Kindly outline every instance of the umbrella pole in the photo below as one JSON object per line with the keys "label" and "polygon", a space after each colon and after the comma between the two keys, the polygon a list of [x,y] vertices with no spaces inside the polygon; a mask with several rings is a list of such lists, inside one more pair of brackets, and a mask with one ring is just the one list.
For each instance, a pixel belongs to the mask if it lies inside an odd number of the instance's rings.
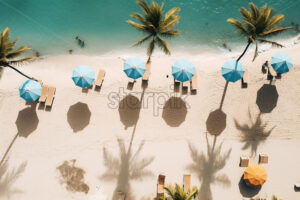
{"label": "umbrella pole", "polygon": [[11,142],[5,153],[2,158],[0,162],[0,167],[2,165],[5,160],[5,159],[11,148],[17,138],[19,134],[20,133],[17,133]]}
{"label": "umbrella pole", "polygon": [[222,110],[223,103],[225,98],[226,93],[229,82],[230,81],[226,81],[225,87],[223,93],[220,105],[219,110]]}

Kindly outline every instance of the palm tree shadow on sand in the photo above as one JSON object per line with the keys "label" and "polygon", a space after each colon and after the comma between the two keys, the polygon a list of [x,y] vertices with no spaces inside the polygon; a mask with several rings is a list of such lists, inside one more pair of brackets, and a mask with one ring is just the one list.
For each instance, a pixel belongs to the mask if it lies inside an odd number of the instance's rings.
{"label": "palm tree shadow on sand", "polygon": [[246,124],[240,124],[235,118],[234,120],[236,128],[241,132],[241,139],[240,141],[244,143],[244,145],[241,149],[245,150],[250,148],[251,152],[251,156],[255,156],[257,151],[258,146],[266,140],[271,133],[275,127],[275,126],[270,129],[271,130],[266,130],[267,124],[268,123],[263,123],[261,117],[261,112],[254,120],[249,109],[248,110],[248,114],[250,125],[248,123]]}
{"label": "palm tree shadow on sand", "polygon": [[226,166],[226,162],[229,158],[231,153],[231,149],[230,149],[222,155],[221,154],[222,147],[222,143],[218,146],[216,146],[216,136],[214,136],[213,144],[211,146],[209,143],[207,134],[206,133],[207,149],[207,153],[202,152],[198,152],[196,148],[193,145],[189,144],[190,153],[193,163],[187,166],[187,169],[194,173],[198,175],[198,178],[201,183],[200,192],[198,196],[200,200],[212,200],[211,184],[220,184],[226,187],[230,186],[231,182],[226,174],[218,174],[218,172]]}
{"label": "palm tree shadow on sand", "polygon": [[17,189],[12,189],[13,185],[15,182],[21,175],[25,170],[27,163],[28,162],[24,162],[16,168],[12,170],[9,173],[8,168],[8,160],[7,158],[0,166],[0,199],[4,198],[5,199],[11,199],[11,198],[13,195],[22,193],[22,191]]}
{"label": "palm tree shadow on sand", "polygon": [[0,166],[1,165],[4,163],[5,159],[8,154],[14,143],[18,137],[18,136],[26,138],[33,132],[35,131],[38,125],[39,121],[36,111],[36,104],[37,103],[31,105],[31,106],[19,111],[17,119],[15,123],[16,123],[17,128],[18,132],[17,133],[12,140],[2,158],[0,162]]}
{"label": "palm tree shadow on sand", "polygon": [[100,177],[101,180],[108,181],[112,181],[117,180],[117,184],[114,192],[112,200],[118,200],[119,196],[123,196],[125,200],[126,199],[134,200],[134,195],[131,189],[130,182],[133,181],[142,181],[144,178],[153,177],[153,173],[145,168],[152,163],[155,157],[151,157],[140,159],[138,159],[144,145],[144,142],[141,142],[136,152],[134,154],[131,149],[132,147],[132,141],[131,141],[127,151],[123,141],[118,138],[119,152],[119,158],[117,158],[107,151],[107,150],[104,146],[103,151],[104,164],[107,169],[105,173]]}

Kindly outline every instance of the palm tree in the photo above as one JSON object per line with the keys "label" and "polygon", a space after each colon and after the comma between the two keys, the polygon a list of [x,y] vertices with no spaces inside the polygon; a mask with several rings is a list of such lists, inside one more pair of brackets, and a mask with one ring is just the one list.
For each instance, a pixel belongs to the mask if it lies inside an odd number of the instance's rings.
{"label": "palm tree", "polygon": [[180,185],[176,184],[174,186],[169,185],[171,186],[164,187],[168,195],[168,198],[164,197],[161,198],[164,200],[189,200],[194,199],[197,194],[198,194],[199,190],[195,187],[192,188],[192,190],[188,190],[186,193],[184,190]]}
{"label": "palm tree", "polygon": [[12,64],[21,64],[26,62],[30,62],[35,60],[35,57],[27,57],[19,59],[14,59],[19,56],[25,52],[32,49],[26,46],[23,46],[15,50],[14,49],[17,39],[12,42],[10,40],[10,30],[7,26],[1,34],[0,41],[0,67],[8,67],[16,71],[20,74],[24,76],[29,79],[33,79],[36,80],[32,77],[29,77],[29,76],[23,73],[11,65]]}
{"label": "palm tree", "polygon": [[181,10],[176,7],[169,10],[163,17],[164,2],[160,6],[157,2],[153,1],[150,6],[145,0],[138,0],[135,2],[139,5],[143,12],[143,15],[139,13],[133,13],[129,15],[134,18],[140,22],[140,24],[130,20],[126,21],[132,26],[138,30],[146,34],[146,37],[136,42],[133,46],[136,46],[141,44],[148,40],[150,40],[147,51],[148,58],[148,62],[150,62],[152,54],[156,45],[163,50],[165,54],[169,55],[171,54],[169,44],[160,37],[171,38],[180,34],[181,33],[177,30],[172,29],[178,22],[181,17],[176,14]]}
{"label": "palm tree", "polygon": [[259,9],[257,7],[252,1],[249,5],[250,11],[243,7],[238,10],[242,16],[244,24],[240,21],[236,19],[228,19],[227,22],[231,23],[236,29],[237,33],[248,38],[248,43],[244,51],[237,60],[238,61],[243,57],[247,50],[249,46],[253,43],[255,43],[256,47],[253,60],[253,62],[258,54],[258,47],[257,42],[268,43],[274,46],[279,47],[283,47],[283,45],[273,41],[268,40],[265,38],[279,34],[293,27],[278,27],[279,23],[284,20],[284,15],[280,14],[274,16],[274,9],[270,8],[266,5],[265,5]]}

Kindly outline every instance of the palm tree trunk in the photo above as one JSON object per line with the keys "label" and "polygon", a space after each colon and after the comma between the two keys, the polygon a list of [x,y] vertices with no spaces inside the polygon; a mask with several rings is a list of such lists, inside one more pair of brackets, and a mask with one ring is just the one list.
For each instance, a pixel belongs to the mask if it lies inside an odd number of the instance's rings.
{"label": "palm tree trunk", "polygon": [[14,70],[25,77],[32,80],[37,80],[32,77],[30,77],[17,69],[14,67],[8,64],[5,64],[4,67],[8,67]]}
{"label": "palm tree trunk", "polygon": [[250,45],[252,42],[251,40],[248,40],[248,43],[245,49],[242,54],[241,54],[237,60],[238,61],[242,58],[248,49]]}
{"label": "palm tree trunk", "polygon": [[151,54],[148,58],[147,62],[148,64],[151,60]]}

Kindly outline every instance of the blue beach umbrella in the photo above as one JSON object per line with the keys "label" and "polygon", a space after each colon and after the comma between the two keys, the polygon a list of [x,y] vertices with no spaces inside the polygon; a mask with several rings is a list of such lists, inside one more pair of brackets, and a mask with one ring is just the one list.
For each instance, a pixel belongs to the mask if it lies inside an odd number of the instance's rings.
{"label": "blue beach umbrella", "polygon": [[290,68],[293,66],[291,58],[287,55],[283,53],[276,53],[276,54],[272,56],[271,60],[271,64],[274,69],[277,73],[283,74],[284,73],[289,72]]}
{"label": "blue beach umbrella", "polygon": [[189,61],[184,59],[179,59],[173,64],[172,69],[172,75],[174,76],[175,80],[177,80],[181,82],[185,82],[186,81],[191,80],[191,79],[194,75],[195,69],[194,65]]}
{"label": "blue beach umbrella", "polygon": [[42,88],[40,84],[36,81],[32,80],[27,80],[22,83],[22,84],[19,88],[20,97],[21,97],[26,101],[36,101],[41,95]]}
{"label": "blue beach umbrella", "polygon": [[145,62],[139,58],[131,57],[132,58],[128,58],[124,63],[124,68],[123,70],[128,77],[133,79],[137,79],[143,76],[146,70]]}
{"label": "blue beach umbrella", "polygon": [[74,81],[75,85],[80,86],[78,87],[84,88],[88,87],[92,85],[95,79],[95,74],[93,70],[88,66],[80,65],[82,66],[79,66],[73,70],[72,79]]}
{"label": "blue beach umbrella", "polygon": [[230,60],[226,62],[225,63],[222,67],[222,75],[226,80],[231,82],[235,82],[239,80],[243,77],[245,70],[243,68],[242,64],[238,62],[235,60]]}

